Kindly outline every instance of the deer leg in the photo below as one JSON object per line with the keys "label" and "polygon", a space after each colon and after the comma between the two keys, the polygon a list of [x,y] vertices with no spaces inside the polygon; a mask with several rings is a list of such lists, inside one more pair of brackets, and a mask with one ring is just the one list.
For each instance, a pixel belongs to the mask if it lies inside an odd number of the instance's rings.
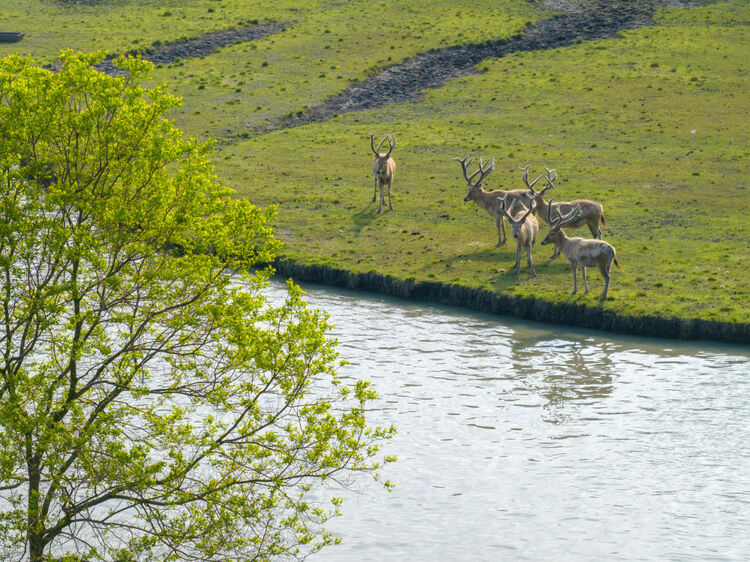
{"label": "deer leg", "polygon": [[559,250],[555,244],[553,253],[550,259],[552,260],[558,257],[560,253]]}
{"label": "deer leg", "polygon": [[380,187],[380,195],[379,206],[377,212],[378,214],[381,213],[384,200],[384,186],[381,182]]}
{"label": "deer leg", "polygon": [[574,285],[573,293],[571,294],[576,294],[577,292],[577,268],[576,264],[571,262],[571,266],[572,270]]}
{"label": "deer leg", "polygon": [[389,181],[388,184],[388,188],[387,192],[388,196],[388,202],[389,208],[392,212],[393,210],[393,208],[391,202],[391,181]]}
{"label": "deer leg", "polygon": [[377,191],[378,185],[378,181],[377,176],[375,179],[373,196],[372,201],[373,202],[377,201],[376,200]]}
{"label": "deer leg", "polygon": [[498,216],[496,219],[496,225],[498,233],[498,241],[496,247],[502,246],[506,241],[506,237],[504,227],[504,220],[502,216]]}
{"label": "deer leg", "polygon": [[599,268],[601,274],[604,279],[605,283],[604,289],[600,297],[601,302],[602,301],[606,300],[608,290],[608,286],[610,279],[610,272],[609,272],[611,265],[611,261],[607,265],[601,266]]}
{"label": "deer leg", "polygon": [[602,233],[598,226],[594,224],[588,223],[587,225],[589,228],[594,239],[601,239],[602,237]]}
{"label": "deer leg", "polygon": [[516,257],[514,273],[517,274],[520,272],[520,262],[523,248],[519,242],[517,245]]}
{"label": "deer leg", "polygon": [[527,259],[531,277],[536,277],[536,275],[535,271],[533,267],[531,250],[532,246],[530,243],[527,247]]}
{"label": "deer leg", "polygon": [[589,289],[587,281],[586,271],[586,267],[582,265],[581,267],[582,273],[582,277],[584,282],[585,288],[585,293],[589,293]]}

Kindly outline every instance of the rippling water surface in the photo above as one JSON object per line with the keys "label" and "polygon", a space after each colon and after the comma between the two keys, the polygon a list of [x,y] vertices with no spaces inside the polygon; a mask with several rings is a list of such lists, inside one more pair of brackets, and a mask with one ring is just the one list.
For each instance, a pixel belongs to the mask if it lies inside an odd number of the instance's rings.
{"label": "rippling water surface", "polygon": [[342,357],[352,363],[341,371],[344,376],[371,380],[382,397],[370,417],[371,423],[397,425],[398,435],[383,448],[400,459],[383,474],[397,486],[390,494],[379,485],[364,480],[357,493],[344,493],[343,516],[328,526],[344,539],[341,545],[320,552],[313,560],[748,560],[750,556],[750,349],[746,347],[619,337],[561,327],[521,322],[458,310],[303,284],[311,304],[329,312]]}

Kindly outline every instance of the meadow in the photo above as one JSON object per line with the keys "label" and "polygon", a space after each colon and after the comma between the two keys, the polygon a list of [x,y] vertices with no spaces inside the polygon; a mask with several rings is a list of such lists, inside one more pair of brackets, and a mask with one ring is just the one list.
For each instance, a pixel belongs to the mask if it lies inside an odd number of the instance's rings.
{"label": "meadow", "polygon": [[[668,8],[654,14],[655,25],[621,33],[617,38],[579,43],[559,49],[516,53],[478,64],[474,75],[452,81],[409,102],[339,115],[329,121],[253,136],[246,132],[310,107],[389,66],[431,49],[510,37],[553,13],[537,2],[480,0],[463,6],[447,0],[432,2],[252,2],[252,10],[241,0],[118,1],[89,4],[11,0],[0,7],[0,20],[11,30],[27,31],[22,43],[0,45],[0,54],[29,53],[42,62],[51,62],[60,48],[122,52],[151,48],[163,42],[258,21],[286,22],[284,30],[257,41],[229,46],[204,58],[180,60],[156,69],[152,78],[182,97],[185,105],[171,117],[191,137],[217,139],[215,161],[217,178],[259,206],[277,205],[277,234],[285,243],[283,258],[360,272],[372,271],[401,279],[430,280],[557,302],[578,302],[626,315],[647,315],[750,323],[748,159],[750,155],[748,49],[750,34],[750,6],[742,0],[720,1],[695,8]],[[534,246],[535,279],[529,277],[524,258],[519,276],[510,273],[516,255],[513,239],[497,249],[494,221],[472,203],[465,203],[466,186],[455,158],[470,153],[497,162],[485,185],[488,190],[522,188],[520,167],[529,164],[532,177],[556,167],[559,179],[548,195],[559,201],[586,197],[603,203],[608,226],[603,237],[615,246],[624,272],[614,269],[607,302],[598,303],[602,280],[597,271],[589,271],[590,294],[573,295],[570,268],[563,256],[551,262],[552,247]],[[369,134],[395,134],[397,171],[392,193],[394,211],[375,214]],[[588,237],[587,230],[568,233]]]}

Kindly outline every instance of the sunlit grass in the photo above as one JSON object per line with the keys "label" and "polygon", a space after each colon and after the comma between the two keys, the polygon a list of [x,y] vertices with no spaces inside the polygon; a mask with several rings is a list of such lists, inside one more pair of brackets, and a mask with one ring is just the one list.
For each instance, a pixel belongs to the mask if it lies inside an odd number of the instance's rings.
{"label": "sunlit grass", "polygon": [[[442,281],[517,295],[596,306],[603,282],[596,271],[589,272],[592,294],[571,296],[572,280],[566,260],[549,261],[550,248],[534,247],[537,279],[529,279],[524,261],[519,277],[509,274],[516,255],[513,240],[497,250],[494,222],[472,203],[464,203],[465,187],[455,157],[471,153],[495,158],[497,166],[486,187],[522,188],[518,166],[531,163],[533,173],[556,167],[560,178],[551,194],[556,199],[593,198],[603,203],[609,228],[604,237],[616,247],[625,272],[614,270],[606,309],[621,313],[750,322],[748,157],[750,153],[747,47],[750,36],[750,4],[741,0],[727,0],[696,8],[669,8],[654,15],[658,26],[622,33],[618,39],[581,43],[562,49],[516,54],[479,64],[477,75],[451,82],[413,102],[339,116],[330,121],[217,147],[216,162],[219,178],[259,205],[279,205],[277,225],[288,258],[361,272],[374,271],[404,279]],[[63,48],[123,52],[256,21],[286,22],[285,30],[260,40],[220,49],[205,58],[184,60],[155,70],[154,78],[184,98],[186,104],[172,116],[189,135],[201,138],[232,137],[320,102],[385,67],[432,48],[511,36],[545,15],[536,2],[481,0],[458,7],[452,0],[374,2],[202,0],[110,0],[95,6],[34,0],[8,0],[0,5],[3,29],[28,33],[21,43],[0,45],[0,54],[29,53],[47,63]],[[398,139],[392,213],[375,214],[369,134],[394,133]]]}
{"label": "sunlit grass", "polygon": [[[542,172],[544,165],[557,168],[560,178],[551,195],[560,201],[583,197],[602,201],[609,226],[604,237],[616,247],[625,272],[614,271],[606,308],[625,314],[656,315],[747,322],[750,316],[748,289],[750,200],[746,188],[749,135],[746,127],[748,79],[745,63],[748,26],[682,22],[671,12],[668,25],[625,33],[621,39],[580,44],[561,50],[518,54],[482,63],[483,73],[453,82],[415,102],[340,117],[331,122],[272,134],[223,149],[218,163],[221,176],[258,204],[279,204],[279,232],[288,243],[286,254],[294,259],[421,280],[435,280],[508,292],[515,295],[594,304],[603,284],[597,272],[589,272],[592,294],[571,296],[572,279],[566,260],[548,261],[551,249],[536,246],[534,254],[538,278],[529,279],[524,264],[518,278],[508,273],[516,256],[513,241],[496,250],[494,222],[481,210],[462,200],[465,192],[459,166],[451,159],[469,151],[496,159],[497,167],[487,187],[521,188],[519,165],[532,164],[532,171]],[[395,213],[374,214],[368,133],[395,132],[399,143],[394,154],[398,165],[393,192]]]}

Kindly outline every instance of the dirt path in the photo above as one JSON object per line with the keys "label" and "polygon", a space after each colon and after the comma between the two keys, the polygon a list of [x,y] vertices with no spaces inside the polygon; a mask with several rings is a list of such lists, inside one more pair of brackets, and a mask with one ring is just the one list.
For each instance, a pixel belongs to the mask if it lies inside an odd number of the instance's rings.
{"label": "dirt path", "polygon": [[[253,41],[282,30],[289,23],[269,22],[266,23],[239,27],[237,28],[206,33],[200,36],[172,42],[157,48],[151,48],[142,53],[143,58],[157,64],[170,64],[179,59],[196,58],[210,55],[214,50],[238,43],[243,42]],[[109,74],[118,74],[123,72],[114,66],[110,60],[105,60],[96,68]]]}
{"label": "dirt path", "polygon": [[[564,13],[528,27],[525,32],[509,39],[501,39],[480,44],[450,47],[419,54],[401,63],[387,68],[380,73],[350,87],[303,113],[282,117],[248,131],[237,131],[222,141],[232,143],[249,136],[258,136],[269,132],[327,120],[338,114],[374,108],[390,103],[410,100],[419,96],[424,90],[439,87],[449,80],[477,73],[475,66],[484,59],[501,57],[512,52],[556,48],[570,45],[580,40],[585,41],[615,37],[620,31],[634,29],[653,24],[651,17],[655,10],[662,7],[699,5],[703,0],[545,0],[544,5]],[[252,41],[284,29],[288,23],[271,22],[204,34],[200,36],[167,44],[144,53],[143,57],[155,63],[169,64],[178,59],[207,56],[217,49],[239,42]],[[99,66],[101,70],[114,74],[120,72],[108,59]]]}
{"label": "dirt path", "polygon": [[247,132],[252,136],[326,120],[337,114],[373,108],[390,103],[410,100],[419,96],[425,89],[438,88],[449,80],[477,73],[475,66],[484,59],[500,57],[513,52],[564,47],[576,42],[615,37],[620,31],[638,28],[653,24],[651,17],[656,9],[667,6],[697,5],[697,2],[683,2],[679,0],[547,0],[544,5],[567,13],[540,22],[528,28],[525,33],[507,40],[502,39],[483,44],[451,47],[417,55],[341,92],[300,115],[285,117]]}

